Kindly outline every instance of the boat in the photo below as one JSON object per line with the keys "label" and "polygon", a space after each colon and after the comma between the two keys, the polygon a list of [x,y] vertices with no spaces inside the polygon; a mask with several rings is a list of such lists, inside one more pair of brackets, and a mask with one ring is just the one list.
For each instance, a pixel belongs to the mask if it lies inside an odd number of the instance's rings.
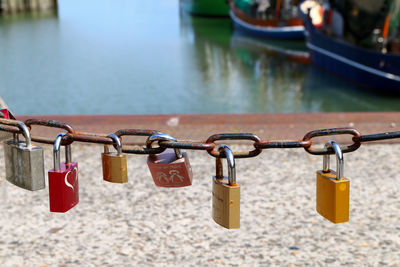
{"label": "boat", "polygon": [[[400,94],[400,43],[398,39],[389,37],[391,29],[399,27],[399,20],[393,20],[396,25],[389,27],[390,20],[384,15],[382,22],[368,27],[364,16],[363,15],[364,27],[360,27],[355,19],[345,15],[341,18],[333,18],[331,22],[336,23],[342,19],[343,23],[340,27],[332,25],[332,29],[335,28],[334,32],[326,26],[326,18],[315,18],[314,14],[330,14],[325,10],[313,12],[315,8],[322,8],[308,5],[308,11],[305,16],[306,34],[306,45],[310,51],[312,63],[349,79],[365,87],[377,89],[381,92]],[[355,34],[356,24],[362,30]],[[381,12],[386,8],[377,8]],[[339,13],[335,11],[337,16],[342,16]],[[386,10],[392,10],[389,5]],[[379,0],[374,0],[375,5]],[[354,9],[350,10],[355,14]],[[334,33],[339,30],[339,33]]]}
{"label": "boat", "polygon": [[250,1],[248,0],[233,0],[229,2],[231,7],[230,14],[231,18],[236,29],[251,35],[262,37],[282,39],[303,39],[305,30],[302,20],[298,11],[298,6],[295,4],[291,6],[286,6],[282,8],[282,0],[276,0],[275,6],[271,5],[269,0]]}
{"label": "boat", "polygon": [[193,15],[202,16],[229,16],[229,6],[226,0],[181,0],[180,2],[182,9],[183,9]]}

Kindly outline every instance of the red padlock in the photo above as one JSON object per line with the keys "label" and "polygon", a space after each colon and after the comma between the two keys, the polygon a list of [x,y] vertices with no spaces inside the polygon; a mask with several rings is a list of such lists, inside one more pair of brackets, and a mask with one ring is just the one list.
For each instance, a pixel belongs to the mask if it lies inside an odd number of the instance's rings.
{"label": "red padlock", "polygon": [[66,162],[60,164],[60,148],[62,140],[66,134],[62,133],[57,136],[55,142],[53,151],[54,159],[54,169],[49,170],[48,174],[49,180],[49,189],[50,211],[53,212],[65,212],[69,210],[75,206],[79,201],[78,171],[78,163],[74,162],[71,162],[71,145],[65,146],[66,158]]}
{"label": "red padlock", "polygon": [[11,119],[15,120],[15,118],[11,112],[7,109],[1,109],[0,112],[0,117],[3,118],[7,119]]}
{"label": "red padlock", "polygon": [[[15,118],[11,112],[7,109],[1,109],[0,112],[0,118],[15,120]],[[3,131],[0,131],[0,142],[6,140],[11,139],[13,136],[11,133]],[[17,141],[18,136],[19,135],[15,134],[14,133],[14,137]]]}
{"label": "red padlock", "polygon": [[[179,187],[190,186],[192,183],[192,179],[193,175],[188,156],[186,152],[181,153],[180,149],[168,149],[163,152],[159,154],[151,154],[148,156],[147,163],[155,184],[161,187]],[[176,141],[176,139],[171,136],[164,134],[157,133],[149,137],[145,145],[150,149],[152,142],[157,141]]]}

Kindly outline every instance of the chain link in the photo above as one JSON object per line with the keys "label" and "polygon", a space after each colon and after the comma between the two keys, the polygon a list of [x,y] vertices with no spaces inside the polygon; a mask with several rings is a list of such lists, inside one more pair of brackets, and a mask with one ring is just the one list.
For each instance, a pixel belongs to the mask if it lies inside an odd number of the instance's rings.
{"label": "chain link", "polygon": [[292,140],[294,141],[289,140],[285,141],[281,141],[277,140],[279,141],[262,141],[254,144],[255,147],[260,149],[279,148],[301,148],[310,147],[312,142],[310,141],[312,140]]}
{"label": "chain link", "polygon": [[[253,141],[254,150],[241,152],[234,152],[235,158],[246,158],[258,156],[264,149],[277,148],[303,148],[309,153],[315,155],[325,155],[334,153],[331,149],[324,148],[320,149],[314,148],[312,139],[316,137],[340,135],[352,135],[353,144],[342,144],[341,147],[343,153],[353,152],[359,148],[362,143],[375,141],[379,141],[393,139],[400,139],[400,131],[389,132],[361,135],[359,131],[350,127],[339,128],[321,129],[308,132],[302,139],[296,140],[262,140],[257,136],[251,133],[223,133],[211,135],[206,141],[193,141],[189,140],[167,141],[162,140],[157,141],[158,147],[146,147],[145,143],[139,145],[126,142],[122,144],[122,152],[134,154],[158,154],[168,149],[205,150],[212,156],[218,158],[225,157],[224,153],[220,153],[217,149],[215,141],[230,140],[248,140]],[[32,125],[40,125],[46,127],[59,128],[68,132],[63,140],[63,145],[68,145],[74,142],[82,142],[96,144],[115,145],[112,140],[105,134],[85,132],[76,132],[73,127],[68,124],[54,120],[38,119],[27,119],[24,123],[31,132]],[[149,137],[160,132],[156,130],[128,129],[120,129],[114,133],[122,140],[122,136],[145,136]],[[3,131],[15,134],[22,134],[22,130],[16,127],[21,121],[0,118],[0,131]],[[41,136],[33,136],[30,138],[35,142],[47,144],[54,144],[54,139]]]}
{"label": "chain link", "polygon": [[393,139],[400,138],[400,131],[396,131],[394,132],[389,132],[373,134],[358,136],[360,137],[353,137],[353,141],[356,142],[365,142],[376,141]]}
{"label": "chain link", "polygon": [[[124,153],[137,154],[158,154],[163,152],[166,148],[161,147],[161,146],[153,148],[154,147],[146,147],[145,145],[141,146],[129,147],[122,145],[122,152]],[[160,132],[153,130],[131,129],[121,129],[114,133],[120,138],[123,136],[147,136],[149,137]]]}
{"label": "chain link", "polygon": [[[312,138],[316,137],[327,136],[338,135],[349,134],[353,135],[353,144],[344,146],[345,145],[340,146],[342,153],[352,152],[358,149],[362,144],[356,139],[360,137],[360,133],[356,129],[348,127],[343,128],[335,128],[315,130],[308,133],[304,136],[303,141],[311,141]],[[319,155],[334,154],[333,150],[326,148],[320,149],[316,149],[312,147],[312,141],[309,146],[305,146],[304,149],[309,153],[315,155]]]}
{"label": "chain link", "polygon": [[[213,144],[214,148],[212,149],[208,149],[207,152],[212,156],[218,158],[225,157],[225,154],[220,152],[220,151],[213,149],[217,146],[213,143],[218,140],[250,140],[254,141],[254,144],[261,142],[261,139],[257,136],[251,133],[222,133],[220,134],[215,134],[209,137],[206,142],[208,144]],[[233,153],[235,158],[245,158],[254,157],[260,154],[263,151],[259,148],[255,147],[255,149],[250,151],[242,152],[235,152]]]}

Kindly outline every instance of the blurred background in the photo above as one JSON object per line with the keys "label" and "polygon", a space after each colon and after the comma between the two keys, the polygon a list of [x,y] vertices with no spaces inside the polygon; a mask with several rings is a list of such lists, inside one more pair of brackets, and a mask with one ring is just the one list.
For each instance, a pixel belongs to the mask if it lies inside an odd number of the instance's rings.
{"label": "blurred background", "polygon": [[[326,71],[309,63],[307,49],[304,41],[293,41],[263,40],[247,36],[235,31],[229,17],[219,18],[194,17],[184,10],[178,0],[149,1],[109,0],[59,0],[57,8],[44,12],[26,12],[0,15],[0,95],[14,113],[27,115],[74,114],[153,114],[198,113],[283,113],[361,111],[400,111],[399,97],[384,95],[360,86],[337,75]],[[282,48],[291,53],[281,53]]]}

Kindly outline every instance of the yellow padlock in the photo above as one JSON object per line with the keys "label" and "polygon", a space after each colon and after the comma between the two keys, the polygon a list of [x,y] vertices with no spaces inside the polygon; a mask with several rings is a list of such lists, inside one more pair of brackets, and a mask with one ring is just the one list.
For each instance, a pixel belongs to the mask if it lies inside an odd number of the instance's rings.
{"label": "yellow padlock", "polygon": [[240,228],[240,186],[236,182],[236,174],[234,156],[230,148],[226,145],[220,145],[218,150],[225,153],[228,164],[228,177],[223,177],[223,170],[221,158],[216,158],[216,176],[213,176],[213,183],[212,192],[213,196],[212,205],[212,215],[215,222],[224,227],[229,229]]}
{"label": "yellow padlock", "polygon": [[329,155],[324,155],[323,164],[323,170],[317,171],[316,180],[316,211],[325,218],[334,223],[340,223],[349,221],[349,211],[350,183],[349,179],[343,177],[344,165],[343,155],[339,145],[334,141],[328,141],[325,146],[327,148],[331,148],[336,152],[337,172],[333,171],[329,168],[330,160]]}
{"label": "yellow padlock", "polygon": [[104,147],[104,153],[102,153],[102,158],[103,180],[114,183],[128,183],[127,166],[127,162],[126,155],[122,155],[122,145],[118,137],[114,133],[107,136],[112,138],[114,142],[117,146],[117,153],[113,152],[109,152],[108,146],[106,144]]}

